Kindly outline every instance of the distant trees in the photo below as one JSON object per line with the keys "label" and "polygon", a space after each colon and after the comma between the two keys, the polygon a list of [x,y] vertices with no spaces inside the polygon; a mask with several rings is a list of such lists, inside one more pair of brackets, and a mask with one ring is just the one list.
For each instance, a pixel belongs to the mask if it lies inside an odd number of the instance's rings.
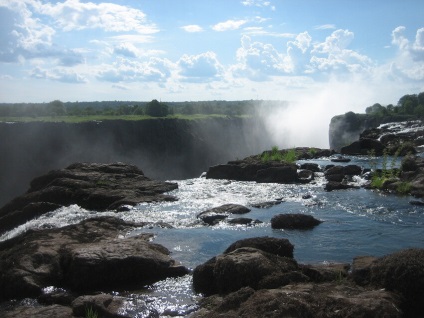
{"label": "distant trees", "polygon": [[385,107],[377,103],[373,105],[366,108],[365,113],[376,116],[404,115],[413,115],[419,117],[424,117],[424,92],[422,92],[418,94],[410,94],[402,96],[399,100],[396,106],[390,104]]}
{"label": "distant trees", "polygon": [[145,110],[145,114],[154,117],[165,117],[169,114],[169,110],[167,105],[163,103],[161,103],[155,99],[150,102],[146,104]]}

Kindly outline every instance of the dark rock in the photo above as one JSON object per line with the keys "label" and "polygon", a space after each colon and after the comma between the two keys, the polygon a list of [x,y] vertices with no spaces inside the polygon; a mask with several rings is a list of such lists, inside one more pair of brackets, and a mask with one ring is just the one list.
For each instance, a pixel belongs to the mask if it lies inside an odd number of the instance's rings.
{"label": "dark rock", "polygon": [[303,183],[307,183],[312,181],[313,179],[314,181],[314,172],[310,170],[305,170],[303,169],[298,171],[298,180]]}
{"label": "dark rock", "polygon": [[372,256],[358,256],[353,259],[352,268],[351,278],[358,284],[361,285],[366,285],[370,283],[370,267],[377,259],[376,257]]}
{"label": "dark rock", "polygon": [[354,142],[348,146],[342,147],[340,152],[344,155],[366,155],[370,153],[370,152],[374,152],[374,154],[379,156],[382,155],[385,147],[384,146],[380,141],[374,139],[368,138],[362,138],[358,141]]}
{"label": "dark rock", "polygon": [[302,284],[289,285],[275,289],[263,289],[255,291],[251,288],[247,287],[225,296],[214,295],[205,299],[201,302],[201,309],[190,317],[193,318],[207,318],[224,317],[228,318],[249,317],[267,317],[272,318],[289,317],[332,318],[349,317],[353,318],[376,317],[384,317],[399,318],[403,316],[398,306],[399,302],[397,297],[391,293],[384,290],[369,290],[359,287],[336,283],[310,284],[300,283]]}
{"label": "dark rock", "polygon": [[276,201],[271,201],[263,202],[250,205],[255,208],[261,208],[259,209],[266,208],[270,208],[276,205],[278,205],[285,201],[279,200],[274,200]]}
{"label": "dark rock", "polygon": [[244,206],[236,204],[226,204],[221,206],[210,209],[202,212],[196,216],[205,223],[209,225],[214,225],[227,218],[231,214],[244,214],[250,212],[250,209]]}
{"label": "dark rock", "polygon": [[420,200],[411,200],[409,203],[412,205],[420,206],[424,206],[424,201]]}
{"label": "dark rock", "polygon": [[[216,257],[202,265],[196,267],[193,273],[193,286],[196,291],[208,295],[216,293],[227,293],[235,291],[243,287],[249,286],[255,289],[262,288],[270,284],[274,285],[283,280],[284,276],[299,269],[296,261],[291,258],[277,256],[255,248],[243,247],[230,252]],[[289,276],[284,281],[291,283]]]}
{"label": "dark rock", "polygon": [[265,252],[283,257],[293,258],[293,254],[294,246],[286,239],[282,239],[270,237],[256,237],[252,238],[249,238],[237,241],[229,246],[223,253],[226,254],[231,252],[239,248],[244,247],[250,247],[254,248],[259,249]]}
{"label": "dark rock", "polygon": [[349,277],[350,264],[346,263],[330,263],[328,264],[316,264],[300,265],[303,273],[308,276],[310,280],[316,283],[329,282],[343,282],[343,280],[347,280],[348,275]]}
{"label": "dark rock", "polygon": [[78,163],[71,165],[65,169],[52,171],[47,174],[33,180],[27,193],[13,200],[0,209],[0,233],[10,229],[46,212],[53,210],[60,206],[75,204],[87,209],[100,211],[113,210],[123,205],[134,205],[141,202],[163,201],[176,200],[176,198],[163,193],[176,189],[178,184],[152,180],[144,176],[143,172],[134,166],[121,163],[101,164]]}
{"label": "dark rock", "polygon": [[52,318],[75,318],[70,307],[55,304],[55,305],[39,307],[29,306],[21,306],[11,310],[2,312],[0,309],[0,314],[2,318]]}
{"label": "dark rock", "polygon": [[346,184],[339,182],[334,181],[330,181],[325,185],[324,190],[329,192],[335,190],[339,190],[354,189],[358,188],[358,187]]}
{"label": "dark rock", "polygon": [[418,166],[416,158],[413,156],[407,156],[403,158],[401,164],[401,170],[404,172],[414,172],[418,170],[419,166]]}
{"label": "dark rock", "polygon": [[402,307],[408,317],[417,317],[424,312],[424,249],[407,249],[379,258],[370,265],[370,281],[372,285],[380,286],[388,290],[401,294],[404,299]]}
{"label": "dark rock", "polygon": [[276,167],[266,168],[268,169],[257,170],[256,181],[260,183],[293,183],[298,181],[297,172],[297,167],[294,165],[285,165],[287,166]]}
{"label": "dark rock", "polygon": [[253,225],[263,223],[262,221],[255,219],[257,220],[254,220],[250,218],[235,218],[227,221],[229,222],[227,223],[234,225]]}
{"label": "dark rock", "polygon": [[74,315],[78,317],[86,317],[86,313],[89,308],[100,317],[117,318],[134,317],[131,315],[122,313],[126,300],[125,298],[117,296],[113,296],[108,294],[100,294],[96,295],[91,295],[81,296],[75,299],[72,304],[72,310]]}
{"label": "dark rock", "polygon": [[300,169],[309,170],[315,172],[320,172],[321,170],[318,164],[314,163],[304,163],[300,165]]}
{"label": "dark rock", "polygon": [[311,215],[299,214],[280,214],[274,216],[271,220],[271,227],[274,229],[297,229],[302,230],[311,229],[316,226],[323,222],[316,219]]}
{"label": "dark rock", "polygon": [[345,177],[346,176],[359,175],[362,173],[362,169],[360,166],[354,165],[341,166],[337,165],[338,166],[333,166],[328,168],[324,173],[326,179],[329,181],[341,182]]}
{"label": "dark rock", "polygon": [[331,161],[334,162],[349,162],[352,160],[349,158],[344,157],[340,156],[338,156],[334,158],[331,158]]}
{"label": "dark rock", "polygon": [[42,295],[42,289],[48,286],[67,287],[74,291],[92,291],[102,289],[106,290],[133,287],[140,287],[164,278],[183,275],[187,273],[187,269],[179,265],[169,257],[169,251],[162,246],[148,242],[152,235],[144,234],[135,237],[117,238],[120,233],[134,228],[136,224],[109,217],[86,220],[78,224],[64,227],[59,229],[39,230],[30,230],[16,237],[0,243],[0,300],[29,297],[36,297]]}

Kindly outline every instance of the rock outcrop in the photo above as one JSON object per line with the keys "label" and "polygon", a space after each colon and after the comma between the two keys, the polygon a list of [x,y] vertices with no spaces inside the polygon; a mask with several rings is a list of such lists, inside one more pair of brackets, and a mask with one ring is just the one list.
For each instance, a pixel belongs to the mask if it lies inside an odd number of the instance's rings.
{"label": "rock outcrop", "polygon": [[186,268],[177,264],[169,255],[169,251],[163,246],[149,242],[153,235],[145,234],[133,237],[119,237],[138,225],[125,222],[115,218],[105,217],[86,220],[78,224],[56,229],[40,230],[29,230],[25,233],[0,243],[0,300],[6,300],[14,298],[37,297],[43,294],[43,288],[50,286],[63,287],[79,293],[101,290],[109,290],[133,287],[140,287],[167,277],[181,276],[189,272]]}
{"label": "rock outcrop", "polygon": [[274,252],[279,249],[271,248],[266,244],[267,238],[250,238],[233,244],[223,253],[196,267],[193,274],[193,284],[195,289],[207,296],[200,303],[200,309],[190,317],[301,317],[417,317],[423,312],[424,294],[424,275],[423,266],[424,250],[420,249],[405,250],[379,258],[371,257],[359,257],[355,259],[353,270],[349,271],[349,264],[301,265],[292,258],[292,245],[287,241],[280,241],[284,251],[281,255]]}
{"label": "rock outcrop", "polygon": [[76,204],[84,208],[99,211],[114,210],[123,205],[134,205],[142,202],[165,201],[176,200],[176,198],[163,193],[176,189],[178,185],[174,183],[152,180],[146,177],[140,169],[135,166],[122,163],[103,164],[87,163],[75,163],[64,169],[52,171],[33,180],[30,185],[30,189],[25,194],[14,199],[0,209],[0,233],[10,229],[42,214],[56,209],[62,206]]}
{"label": "rock outcrop", "polygon": [[274,229],[280,229],[301,230],[306,230],[311,229],[318,225],[322,223],[322,221],[318,220],[311,215],[307,215],[299,213],[297,214],[279,214],[272,217],[271,222],[271,227]]}

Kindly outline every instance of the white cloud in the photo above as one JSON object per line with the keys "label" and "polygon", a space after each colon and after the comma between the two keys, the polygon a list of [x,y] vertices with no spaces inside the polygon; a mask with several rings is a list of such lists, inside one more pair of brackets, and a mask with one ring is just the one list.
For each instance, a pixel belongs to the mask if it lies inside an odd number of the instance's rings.
{"label": "white cloud", "polygon": [[287,74],[292,72],[293,66],[288,56],[281,53],[276,50],[273,45],[260,42],[253,42],[249,36],[243,34],[241,41],[241,47],[237,51],[236,56],[238,64],[234,65],[231,70],[236,77],[246,77],[254,81],[262,81],[269,80],[270,76],[282,75]]}
{"label": "white cloud", "polygon": [[354,37],[354,33],[347,30],[340,29],[335,31],[328,37],[327,37],[325,41],[314,46],[313,52],[320,53],[333,53],[340,52],[346,48],[352,41]]}
{"label": "white cloud", "polygon": [[39,13],[49,16],[54,19],[57,26],[66,31],[89,29],[94,29],[98,28],[110,32],[123,32],[134,31],[141,34],[151,34],[159,31],[155,25],[148,22],[144,13],[140,10],[112,3],[101,3],[97,4],[92,2],[81,2],[78,0],[67,0],[63,2],[53,3],[47,3],[43,4],[38,2],[36,8]]}
{"label": "white cloud", "polygon": [[187,32],[192,33],[202,32],[203,30],[203,28],[198,25],[185,25],[187,26],[183,26],[180,28]]}
{"label": "white cloud", "polygon": [[123,55],[123,56],[136,58],[139,54],[139,52],[137,48],[131,43],[125,42],[126,43],[122,43],[114,47],[113,52],[114,54]]}
{"label": "white cloud", "polygon": [[240,2],[245,6],[249,6],[264,7],[269,7],[273,10],[275,10],[275,7],[271,5],[271,2],[266,0],[244,0]]}
{"label": "white cloud", "polygon": [[333,24],[326,24],[322,25],[319,25],[314,27],[315,30],[323,30],[334,29],[337,27]]}
{"label": "white cloud", "polygon": [[239,29],[240,27],[248,22],[247,20],[227,20],[227,21],[219,23],[213,26],[212,27],[213,30],[218,32],[229,31]]}
{"label": "white cloud", "polygon": [[397,57],[392,62],[390,66],[389,73],[395,78],[396,78],[408,81],[420,81],[424,80],[424,28],[417,29],[415,40],[412,44],[409,39],[404,36],[404,33],[406,29],[404,26],[399,26],[392,31],[392,44],[398,47]]}
{"label": "white cloud", "polygon": [[102,81],[115,82],[162,82],[167,80],[170,76],[172,70],[176,67],[173,63],[166,59],[152,57],[147,61],[142,62],[129,60],[124,58],[118,58],[117,61],[112,64],[105,64],[98,67],[96,78]]}
{"label": "white cloud", "polygon": [[44,79],[68,83],[87,83],[87,79],[83,76],[72,70],[67,69],[63,68],[56,68],[47,70],[37,67],[30,72],[30,76],[37,79]]}
{"label": "white cloud", "polygon": [[179,61],[178,60],[178,65],[180,69],[179,73],[182,77],[182,81],[193,82],[208,82],[220,79],[223,73],[224,68],[223,67],[218,60],[216,54],[213,52],[208,52],[197,55],[183,55]]}

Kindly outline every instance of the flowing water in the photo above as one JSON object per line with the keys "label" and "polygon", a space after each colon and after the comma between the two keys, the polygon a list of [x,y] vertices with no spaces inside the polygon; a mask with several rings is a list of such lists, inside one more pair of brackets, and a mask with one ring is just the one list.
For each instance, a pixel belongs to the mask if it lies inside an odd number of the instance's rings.
{"label": "flowing water", "polygon": [[[134,235],[145,232],[155,233],[154,241],[167,247],[172,253],[172,257],[191,269],[220,253],[232,243],[240,239],[259,236],[269,236],[288,239],[295,247],[295,257],[298,262],[305,263],[340,262],[351,262],[354,257],[360,255],[368,255],[381,256],[402,249],[412,247],[424,248],[424,207],[410,204],[411,197],[385,194],[361,188],[328,192],[323,191],[325,181],[322,174],[318,174],[314,183],[296,185],[268,184],[199,178],[186,180],[177,180],[179,188],[169,193],[177,197],[179,201],[137,205],[128,212],[117,213],[111,212],[98,213],[82,209],[75,205],[57,210],[25,224],[2,236],[0,240],[4,240],[32,227],[46,228],[62,226],[75,223],[92,216],[109,214],[129,221],[144,222],[165,222],[173,228],[154,226],[136,229],[126,235]],[[198,296],[191,290],[191,275],[178,278],[167,279],[137,291],[116,292],[116,294],[128,298],[123,312],[128,313],[135,317],[184,316],[195,309]],[[253,226],[236,226],[223,223],[212,227],[204,226],[198,222],[196,215],[204,210],[229,203],[242,204],[252,209],[244,216],[264,222]],[[303,231],[291,230],[275,230],[271,228],[270,221],[273,216],[282,213],[301,213],[310,214],[324,222],[312,230]],[[349,164],[357,164],[363,167],[370,166],[370,157],[349,157],[353,160]],[[277,200],[281,200],[280,204],[267,208],[253,208],[253,204]],[[329,158],[313,161],[323,166],[331,163]],[[353,182],[359,185],[366,181],[357,177]]]}

